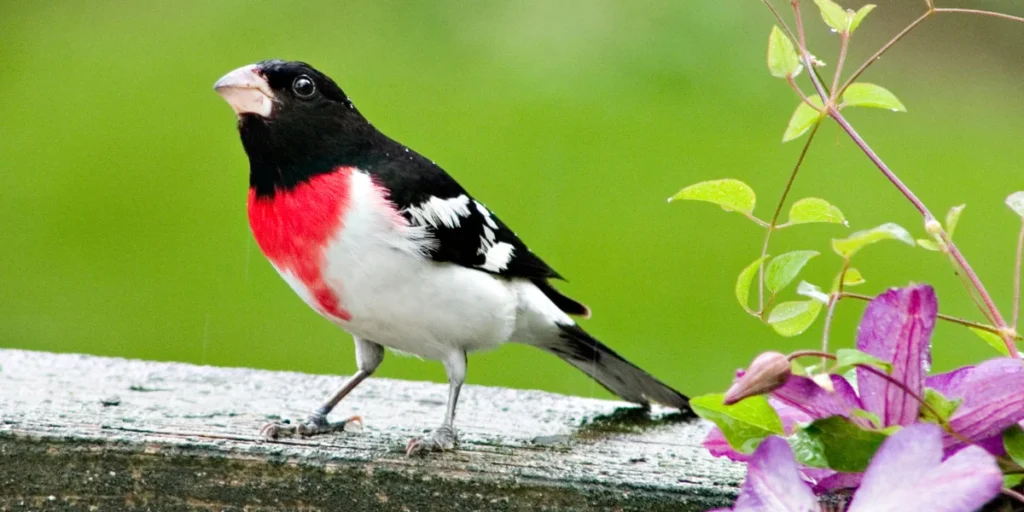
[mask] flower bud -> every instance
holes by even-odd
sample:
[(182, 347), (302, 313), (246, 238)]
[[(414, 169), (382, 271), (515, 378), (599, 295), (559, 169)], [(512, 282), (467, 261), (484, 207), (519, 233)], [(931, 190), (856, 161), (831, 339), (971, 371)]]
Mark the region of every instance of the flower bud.
[(791, 364), (784, 354), (777, 352), (766, 352), (759, 355), (754, 359), (749, 367), (726, 392), (724, 400), (724, 405), (731, 405), (751, 396), (766, 394), (784, 385), (791, 374)]

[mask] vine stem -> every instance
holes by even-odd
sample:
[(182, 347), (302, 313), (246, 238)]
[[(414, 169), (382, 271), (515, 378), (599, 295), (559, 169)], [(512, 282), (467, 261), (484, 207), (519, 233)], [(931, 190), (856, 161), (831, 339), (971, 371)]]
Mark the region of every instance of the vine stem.
[[(990, 325), (985, 324), (949, 315), (938, 313), (936, 318), (953, 323), (981, 330), (995, 334), (1000, 335), (1001, 331), (997, 328)], [(851, 298), (868, 302), (874, 299), (872, 296), (848, 292), (844, 292), (840, 294), (840, 298)], [(1017, 335), (1016, 340), (1024, 339), (1021, 335)]]
[[(968, 444), (973, 444), (970, 440), (955, 431), (947, 422), (942, 419), (942, 415), (932, 406), (925, 401), (920, 395), (907, 387), (904, 383), (899, 381), (884, 371), (868, 364), (856, 363), (853, 366), (870, 372), (876, 375), (897, 387), (914, 399), (919, 402), (922, 407), (927, 410), (937, 419), (942, 422), (942, 426), (953, 436), (959, 440)], [(837, 357), (827, 352), (808, 350), (802, 350), (790, 354), (787, 359), (791, 361), (796, 358), (806, 356), (815, 356), (830, 360), (837, 361)]]
[[(905, 185), (856, 131), (840, 112), (815, 73), (809, 72), (808, 75), (815, 89), (825, 104), (825, 110), (837, 123), (883, 174), (919, 212), (924, 217), (926, 224), (936, 221), (935, 217), (919, 198)], [(1020, 355), (1013, 341), (1014, 336), (1008, 332), (1008, 326), (982, 282), (966, 259), (944, 230), (939, 225), (939, 235), (947, 246), (951, 256), (962, 270), (984, 303), (1002, 337), (1011, 357), (1019, 359)], [(797, 30), (801, 37), (799, 48), (804, 65), (812, 72), (812, 62), (803, 37), (803, 29), (798, 0), (792, 0), (796, 18)], [(936, 11), (932, 9), (926, 15)]]
[(841, 96), (841, 92), (838, 88), (840, 78), (845, 61), (848, 49), (850, 37), (849, 32), (840, 34), (841, 40), (841, 47), (835, 71), (831, 90), (835, 101), (837, 101)]
[(1016, 500), (1019, 502), (1024, 503), (1024, 495), (1013, 490), (1008, 488), (1001, 489), (1002, 494), (1003, 494)]
[(862, 64), (843, 84), (839, 89), (837, 96), (841, 96), (844, 91), (887, 51), (920, 24), (933, 14), (934, 10), (930, 9), (912, 22), (900, 32), (885, 44)]
[[(772, 234), (777, 228), (780, 215), (798, 172), (810, 147), (816, 133), (821, 123), (815, 123), (810, 132), (809, 136), (800, 153), (786, 184), (783, 192), (777, 204), (771, 220), (767, 227), (760, 258), (764, 258), (767, 254), (770, 240)], [(764, 260), (759, 266), (759, 284), (758, 288), (759, 296), (759, 311), (763, 314), (765, 306), (764, 301)]]
[(840, 298), (840, 294), (834, 293), (830, 295), (830, 299), (828, 304), (824, 323), (822, 341), (822, 352), (828, 352), (829, 337), (831, 325), (835, 309), (837, 306)]
[(938, 13), (952, 13), (973, 14), (999, 18), (1024, 23), (1024, 17), (1020, 17), (998, 12), (974, 9), (960, 8), (934, 8), (930, 11)]

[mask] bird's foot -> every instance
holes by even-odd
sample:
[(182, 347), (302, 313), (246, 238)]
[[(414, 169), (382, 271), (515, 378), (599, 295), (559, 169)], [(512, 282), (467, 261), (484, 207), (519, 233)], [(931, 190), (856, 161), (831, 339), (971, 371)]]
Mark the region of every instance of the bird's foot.
[(453, 449), (457, 441), (457, 437), (455, 429), (448, 425), (443, 425), (428, 436), (420, 438), (414, 438), (409, 440), (406, 447), (406, 455), (409, 457), (420, 454), (439, 451), (441, 452)]
[(355, 430), (362, 425), (362, 420), (358, 415), (339, 422), (329, 422), (322, 412), (317, 411), (311, 414), (305, 421), (296, 423), (286, 420), (268, 423), (261, 428), (260, 435), (264, 440), (273, 440), (281, 438), (298, 436), (307, 437), (337, 432), (345, 432)]

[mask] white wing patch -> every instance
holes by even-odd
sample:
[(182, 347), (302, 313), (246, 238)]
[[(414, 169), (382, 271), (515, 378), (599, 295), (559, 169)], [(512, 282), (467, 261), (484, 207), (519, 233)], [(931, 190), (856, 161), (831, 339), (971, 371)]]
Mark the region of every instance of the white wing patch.
[(417, 206), (408, 207), (405, 211), (414, 219), (417, 224), (436, 227), (455, 228), (460, 226), (462, 217), (470, 216), (469, 203), (469, 197), (463, 194), (453, 198), (444, 199), (437, 197), (433, 197)]
[(488, 226), (492, 229), (497, 229), (497, 225), (491, 216), (491, 214), (487, 208), (482, 204), (478, 201), (474, 201), (477, 210), (481, 214), (485, 221)]
[(485, 221), (486, 225), (482, 227), (483, 233), (480, 238), (480, 246), (477, 253), (485, 256), (485, 262), (478, 266), (483, 269), (494, 272), (499, 272), (506, 269), (513, 255), (514, 247), (510, 244), (503, 242), (496, 244), (494, 243), (496, 236), (495, 231), (498, 227), (491, 214), (485, 206), (478, 201), (474, 201), (476, 209), (481, 215)]
[(514, 248), (511, 244), (504, 242), (490, 246), (485, 253), (485, 263), (479, 266), (483, 269), (494, 272), (500, 272), (506, 268), (512, 257)]

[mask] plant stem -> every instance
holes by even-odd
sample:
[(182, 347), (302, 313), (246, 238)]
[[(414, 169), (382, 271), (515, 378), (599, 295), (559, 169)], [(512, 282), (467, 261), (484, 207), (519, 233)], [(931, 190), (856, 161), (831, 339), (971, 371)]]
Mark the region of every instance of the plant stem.
[[(954, 274), (962, 285), (975, 306), (980, 310), (988, 323), (995, 323), (994, 319), (975, 291), (971, 283), (960, 270), (956, 261), (952, 256), (947, 247), (942, 248), (944, 253), (949, 259), (950, 263), (954, 270)], [(941, 236), (939, 240), (941, 241)]]
[(828, 352), (829, 335), (833, 316), (840, 297), (840, 294), (835, 293), (830, 295), (830, 299), (827, 307), (823, 330), (822, 343), (822, 352)]
[[(992, 333), (998, 335), (1002, 334), (998, 328), (985, 324), (940, 313), (936, 317), (942, 320)], [(843, 292), (840, 298), (851, 298), (866, 301), (870, 301), (874, 299), (872, 296), (848, 292)], [(1016, 340), (1024, 339), (1024, 336), (1017, 335)]]
[[(825, 110), (895, 187), (908, 199), (924, 218), (926, 223), (934, 221), (935, 217), (917, 196), (897, 177), (854, 129), (836, 107), (835, 102), (827, 93), (820, 79), (815, 72), (807, 47), (799, 5), (799, 0), (790, 0), (794, 11), (797, 30), (799, 37), (799, 51), (812, 83), (823, 102)], [(995, 305), (992, 298), (973, 269), (945, 231), (940, 228), (939, 235), (948, 248), (949, 253), (964, 273), (984, 303), (1008, 349), (1009, 354), (1015, 358), (1021, 357), (1014, 343), (1014, 336), (1009, 333), (1008, 325)], [(961, 12), (992, 16), (1024, 22), (1024, 19), (992, 12), (967, 9), (931, 9), (912, 23), (878, 51), (844, 84), (843, 89), (865, 70), (878, 57), (934, 12)], [(842, 91), (833, 91), (838, 97)]]
[(939, 233), (947, 246), (951, 255), (958, 263), (983, 300), (987, 309), (991, 314), (994, 320), (995, 326), (1000, 329), (1000, 336), (1004, 339), (1010, 356), (1016, 358), (1020, 357), (1019, 352), (1013, 341), (1013, 336), (1007, 333), (1008, 327), (1007, 323), (994, 303), (992, 298), (973, 269), (959, 250), (944, 230)]
[(783, 30), (786, 34), (791, 40), (796, 40), (796, 36), (785, 21), (780, 14), (770, 2), (770, 0), (761, 0), (772, 13), (781, 26)]
[(1015, 332), (1018, 324), (1020, 307), (1021, 291), (1021, 271), (1022, 257), (1024, 257), (1024, 220), (1022, 220), (1022, 225), (1018, 237), (1014, 275), (1014, 294), (1012, 320), (1011, 327)]
[[(868, 364), (857, 363), (853, 365), (858, 368), (866, 370), (876, 375), (899, 388), (920, 403), (921, 406), (933, 414), (936, 419), (943, 421), (943, 425), (950, 434), (962, 441), (969, 443), (971, 442), (958, 434), (942, 419), (942, 415), (940, 414), (918, 394), (910, 389), (904, 384), (885, 372)], [(804, 350), (791, 353), (787, 358), (790, 361), (798, 357), (809, 356), (816, 356), (836, 361), (837, 357), (829, 353), (809, 350)]]
[(837, 359), (835, 355), (826, 352), (814, 350), (802, 350), (798, 351), (794, 351), (787, 356), (787, 360), (791, 361), (798, 358), (803, 357), (821, 357), (824, 359), (833, 360), (833, 361)]
[(860, 136), (839, 111), (839, 110), (833, 107), (828, 109), (827, 113), (833, 118), (855, 143), (881, 171), (886, 178), (904, 195), (925, 218), (926, 222), (935, 218), (923, 203), (888, 167), (865, 141)]
[(887, 51), (931, 15), (935, 10), (929, 9), (928, 11), (912, 22), (877, 51), (862, 64), (843, 84), (837, 92), (837, 96), (841, 96), (844, 91), (862, 74)]
[[(950, 254), (964, 273), (984, 303), (1006, 344), (1010, 355), (1015, 358), (1019, 358), (1019, 353), (1013, 341), (1013, 337), (1003, 332), (1008, 326), (979, 277), (955, 244), (944, 230), (940, 230), (939, 234), (946, 245)], [(834, 106), (827, 106), (829, 114), (897, 189), (904, 195), (921, 214), (927, 223), (936, 219), (923, 203), (888, 167)]]
[(974, 14), (1004, 19), (1024, 23), (1024, 18), (1003, 13), (998, 12), (974, 9), (958, 8), (934, 8), (931, 12), (942, 13), (953, 13)]
[(1000, 489), (1003, 494), (1016, 500), (1019, 502), (1024, 503), (1024, 495), (1021, 494), (1011, 489), (1007, 488)]
[(816, 111), (821, 112), (820, 108), (812, 103), (810, 99), (799, 87), (792, 76), (787, 76), (786, 78), (788, 83), (793, 90), (797, 93), (801, 100)]
[(755, 223), (761, 226), (766, 228), (769, 227), (769, 224), (753, 215), (748, 213), (743, 212), (744, 216), (746, 217)]
[[(802, 50), (806, 53), (806, 42), (801, 13), (799, 5), (799, 0), (791, 0), (791, 5), (794, 11), (797, 30), (799, 37), (799, 44)], [(812, 73), (813, 68), (809, 64), (807, 67), (809, 73)]]
[(831, 92), (833, 96), (833, 101), (838, 101), (841, 95), (838, 87), (841, 74), (845, 61), (848, 49), (850, 34), (848, 33), (841, 33), (841, 47), (833, 79)]
[[(763, 258), (767, 255), (771, 235), (777, 227), (778, 220), (794, 181), (818, 129), (821, 123), (815, 123), (810, 132), (809, 136), (800, 153), (783, 191), (767, 229), (760, 257)], [(763, 312), (765, 307), (764, 300), (764, 260), (759, 267), (759, 283), (758, 287), (759, 297), (759, 311)]]

